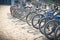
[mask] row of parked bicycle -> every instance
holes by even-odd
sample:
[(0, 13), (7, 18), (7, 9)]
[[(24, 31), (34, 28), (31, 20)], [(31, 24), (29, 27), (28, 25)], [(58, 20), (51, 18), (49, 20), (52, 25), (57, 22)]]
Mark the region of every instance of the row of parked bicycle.
[(40, 30), (40, 32), (44, 35), (50, 40), (60, 40), (60, 11), (59, 6), (58, 6), (54, 4), (47, 4), (40, 1), (36, 2), (31, 2), (29, 1), (25, 3), (23, 2), (20, 3), (19, 1), (16, 1), (14, 5), (10, 7), (10, 11), (12, 16), (21, 20), (25, 22), (30, 26), (34, 27), (35, 29)]

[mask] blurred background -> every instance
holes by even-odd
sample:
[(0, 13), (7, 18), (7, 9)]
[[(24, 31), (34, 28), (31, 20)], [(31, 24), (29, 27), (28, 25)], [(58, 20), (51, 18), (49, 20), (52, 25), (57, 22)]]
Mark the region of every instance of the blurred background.
[[(17, 0), (0, 0), (0, 5), (4, 5), (2, 4), (7, 5), (11, 5), (11, 3), (12, 3)], [(60, 0), (40, 0), (43, 1), (50, 2), (54, 2), (58, 4), (60, 4)], [(30, 0), (33, 1), (39, 1), (37, 0)], [(24, 1), (26, 0), (22, 0)]]
[(0, 5), (4, 5), (2, 4), (7, 5), (11, 5), (11, 0), (0, 0)]

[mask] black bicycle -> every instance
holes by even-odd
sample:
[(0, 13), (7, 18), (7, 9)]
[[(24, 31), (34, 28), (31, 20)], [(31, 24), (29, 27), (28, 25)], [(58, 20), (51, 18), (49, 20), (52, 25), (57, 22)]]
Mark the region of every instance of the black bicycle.
[[(35, 15), (32, 19), (32, 26), (37, 29), (39, 29), (39, 26), (41, 26), (40, 23), (41, 25), (43, 18), (44, 20), (46, 19), (44, 18), (48, 19), (48, 17), (52, 17), (54, 12), (56, 11), (56, 9), (52, 9), (48, 11), (47, 9), (42, 9), (42, 12), (41, 10), (40, 14)], [(43, 23), (45, 24), (46, 22), (46, 21)], [(41, 13), (42, 13), (42, 14), (41, 15)], [(38, 19), (37, 20), (37, 18), (38, 18)], [(34, 21), (35, 20), (37, 21)], [(40, 20), (41, 20), (41, 21), (40, 22)]]

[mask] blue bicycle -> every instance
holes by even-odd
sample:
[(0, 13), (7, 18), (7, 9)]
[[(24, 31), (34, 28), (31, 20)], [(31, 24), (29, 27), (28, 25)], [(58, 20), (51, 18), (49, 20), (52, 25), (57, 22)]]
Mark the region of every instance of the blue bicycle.
[[(48, 39), (52, 40), (54, 36), (54, 32), (56, 29), (59, 24), (60, 26), (60, 12), (56, 14), (52, 19), (53, 20), (49, 20), (45, 25), (44, 30), (44, 34)], [(55, 35), (56, 35), (56, 34), (55, 33)]]

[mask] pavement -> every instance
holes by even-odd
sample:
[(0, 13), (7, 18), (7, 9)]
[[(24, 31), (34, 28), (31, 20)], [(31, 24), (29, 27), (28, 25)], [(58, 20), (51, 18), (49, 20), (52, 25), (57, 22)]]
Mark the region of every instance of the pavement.
[(47, 40), (47, 38), (38, 31), (40, 30), (34, 29), (31, 25), (30, 27), (27, 23), (20, 20), (16, 18), (13, 18), (10, 13), (10, 6), (8, 5), (0, 5), (0, 40)]

